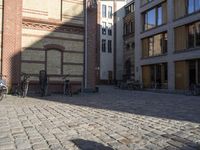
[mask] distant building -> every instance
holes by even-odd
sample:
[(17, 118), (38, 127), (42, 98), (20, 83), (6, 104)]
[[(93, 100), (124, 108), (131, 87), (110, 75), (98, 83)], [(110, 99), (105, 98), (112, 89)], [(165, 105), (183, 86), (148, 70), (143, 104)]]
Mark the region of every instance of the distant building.
[(124, 13), (123, 6), (125, 5), (126, 1), (103, 1), (99, 0), (98, 3), (98, 22), (97, 20), (98, 27), (97, 46), (98, 44), (97, 55), (97, 80), (101, 83), (113, 83), (114, 80), (119, 80), (122, 78), (123, 70), (123, 21)]
[(124, 66), (123, 77), (125, 80), (130, 79), (134, 79), (135, 75), (134, 73), (135, 71), (135, 55), (134, 57), (135, 45), (134, 38), (135, 38), (134, 34), (135, 30), (135, 24), (134, 17), (135, 19), (134, 12), (134, 1), (130, 1), (129, 3), (124, 6), (125, 15), (124, 20), (124, 36), (123, 34), (124, 42), (124, 47), (123, 56), (124, 54), (123, 61), (124, 59), (123, 64)]
[[(7, 76), (7, 81), (9, 86), (13, 86), (19, 83), (21, 78), (20, 73), (28, 73), (31, 77), (30, 85), (31, 89), (38, 89), (38, 76), (40, 70), (46, 70), (49, 78), (49, 91), (62, 92), (63, 81), (63, 77), (69, 74), (69, 77), (74, 87), (84, 85), (85, 88), (95, 88), (95, 70), (96, 34), (96, 8), (91, 7), (92, 0), (83, 1), (85, 0), (43, 0), (41, 3), (41, 0), (0, 0), (0, 12), (1, 16), (0, 21), (1, 37), (2, 41), (0, 41), (1, 47), (1, 73)], [(94, 27), (90, 26), (90, 31), (86, 34), (85, 29), (85, 23), (89, 24), (93, 24)], [(88, 36), (87, 40), (85, 40), (86, 35)], [(87, 20), (86, 18), (85, 14), (87, 14)], [(86, 47), (87, 49), (87, 55), (86, 52)]]
[(173, 90), (188, 90), (192, 84), (200, 84), (200, 0), (149, 0), (142, 0), (140, 1), (135, 1), (135, 67), (136, 79), (142, 81), (145, 88), (157, 88)]

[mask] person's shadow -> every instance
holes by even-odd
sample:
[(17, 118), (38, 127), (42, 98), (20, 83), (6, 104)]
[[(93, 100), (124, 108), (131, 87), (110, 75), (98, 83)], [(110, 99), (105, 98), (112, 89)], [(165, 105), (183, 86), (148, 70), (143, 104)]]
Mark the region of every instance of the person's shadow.
[(81, 150), (115, 150), (111, 148), (100, 143), (99, 143), (92, 141), (80, 139), (74, 139), (70, 141), (72, 142)]

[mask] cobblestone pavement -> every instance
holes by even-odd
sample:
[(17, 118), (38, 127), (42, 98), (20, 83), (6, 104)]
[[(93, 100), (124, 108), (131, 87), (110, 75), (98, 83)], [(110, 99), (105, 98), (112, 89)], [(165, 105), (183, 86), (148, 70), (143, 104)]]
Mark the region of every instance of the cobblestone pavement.
[(122, 150), (179, 150), (196, 150), (200, 149), (200, 97), (192, 97), (183, 95), (161, 94), (147, 92), (131, 91), (127, 91), (116, 89), (112, 87), (101, 87), (99, 93), (89, 94), (82, 94), (71, 97), (66, 97), (59, 95), (53, 95), (44, 99), (31, 97), (23, 99), (13, 96), (9, 96), (0, 103), (0, 150), (9, 149), (9, 150), (16, 149), (23, 150), (42, 149), (63, 150), (61, 149), (74, 150), (111, 150), (115, 149)]

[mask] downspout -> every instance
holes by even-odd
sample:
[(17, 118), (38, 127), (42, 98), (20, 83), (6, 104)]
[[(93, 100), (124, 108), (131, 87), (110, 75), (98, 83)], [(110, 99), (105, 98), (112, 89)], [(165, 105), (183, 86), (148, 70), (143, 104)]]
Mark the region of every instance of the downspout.
[(85, 60), (84, 78), (85, 78), (84, 81), (84, 88), (87, 89), (88, 87), (88, 82), (87, 84), (88, 76), (88, 62), (87, 58), (88, 54), (88, 50), (87, 47), (88, 49), (87, 42), (87, 36), (88, 36), (87, 32), (88, 28), (87, 30), (87, 23), (88, 25), (87, 21), (88, 23), (87, 15), (88, 17), (87, 10), (87, 0), (85, 0), (85, 53), (84, 58), (85, 56), (84, 60)]

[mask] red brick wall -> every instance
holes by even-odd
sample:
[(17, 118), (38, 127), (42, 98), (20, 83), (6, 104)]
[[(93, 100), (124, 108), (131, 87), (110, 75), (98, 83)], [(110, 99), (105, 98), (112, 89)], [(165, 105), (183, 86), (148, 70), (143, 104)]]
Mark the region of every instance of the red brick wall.
[(97, 43), (97, 8), (89, 8), (88, 11), (88, 45), (87, 43), (88, 49), (88, 88), (90, 88), (94, 89), (96, 85), (96, 59)]
[(3, 21), (3, 43), (2, 62), (2, 74), (7, 75), (7, 82), (9, 86), (18, 82), (20, 78), (20, 61), (21, 41), (21, 36), (22, 16), (22, 0), (4, 0)]

